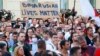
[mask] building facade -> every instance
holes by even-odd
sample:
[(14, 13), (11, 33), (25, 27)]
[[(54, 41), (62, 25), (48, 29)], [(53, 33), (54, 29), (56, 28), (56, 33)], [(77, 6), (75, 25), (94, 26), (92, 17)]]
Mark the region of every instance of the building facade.
[[(14, 14), (13, 15), (17, 16), (16, 17), (16, 18), (21, 17), (20, 12), (20, 2), (25, 1), (36, 3), (40, 2), (44, 2), (48, 1), (49, 2), (50, 1), (58, 3), (59, 8), (59, 12), (60, 10), (71, 9), (72, 9), (74, 4), (74, 0), (0, 0), (0, 9), (12, 10), (10, 11)], [(99, 2), (100, 4), (100, 0), (90, 0), (90, 1), (94, 8), (99, 9), (100, 9)], [(81, 13), (79, 3), (78, 1), (80, 0), (76, 0), (76, 9), (78, 12), (79, 15)]]

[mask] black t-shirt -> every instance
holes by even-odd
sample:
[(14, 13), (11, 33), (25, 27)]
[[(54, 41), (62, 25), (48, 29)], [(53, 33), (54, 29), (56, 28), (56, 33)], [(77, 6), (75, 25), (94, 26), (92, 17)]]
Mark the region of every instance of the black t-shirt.
[[(58, 56), (56, 53), (49, 50), (45, 50), (47, 51), (36, 52), (34, 56)], [(51, 53), (53, 54), (50, 54)]]
[(33, 56), (30, 54), (31, 48), (31, 46), (29, 44), (25, 43), (23, 47), (25, 56)]

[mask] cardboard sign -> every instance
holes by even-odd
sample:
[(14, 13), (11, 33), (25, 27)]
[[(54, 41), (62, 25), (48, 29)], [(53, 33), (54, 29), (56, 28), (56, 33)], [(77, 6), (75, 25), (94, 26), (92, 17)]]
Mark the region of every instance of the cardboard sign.
[(53, 18), (57, 17), (58, 18), (59, 17), (58, 13), (59, 15), (58, 8), (58, 4), (54, 3), (35, 3), (25, 2), (21, 2), (21, 16), (24, 17), (37, 18)]

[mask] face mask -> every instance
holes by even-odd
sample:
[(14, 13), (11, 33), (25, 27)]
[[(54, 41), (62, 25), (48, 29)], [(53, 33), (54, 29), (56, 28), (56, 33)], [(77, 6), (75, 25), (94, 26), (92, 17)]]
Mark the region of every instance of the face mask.
[(38, 39), (37, 41), (37, 38), (32, 38), (32, 42), (37, 43)]

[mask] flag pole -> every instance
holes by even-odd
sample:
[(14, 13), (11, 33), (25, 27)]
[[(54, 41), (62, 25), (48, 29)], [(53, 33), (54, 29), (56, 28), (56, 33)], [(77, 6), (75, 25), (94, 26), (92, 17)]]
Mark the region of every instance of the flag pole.
[[(74, 27), (73, 28), (74, 24), (74, 19), (75, 15), (73, 15), (75, 12), (76, 0), (74, 0), (74, 3), (72, 11), (72, 17), (71, 21), (72, 23), (71, 34), (71, 42), (72, 42), (73, 33)], [(70, 44), (70, 49), (71, 47), (71, 43)]]

